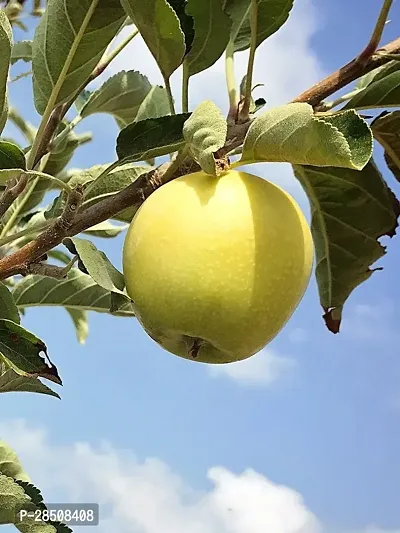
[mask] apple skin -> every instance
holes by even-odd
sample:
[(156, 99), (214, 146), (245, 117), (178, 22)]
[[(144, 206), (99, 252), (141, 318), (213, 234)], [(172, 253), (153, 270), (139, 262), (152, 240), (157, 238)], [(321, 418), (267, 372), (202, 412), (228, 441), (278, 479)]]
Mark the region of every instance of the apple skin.
[(278, 334), (296, 309), (309, 283), (313, 260), (313, 244), (309, 227), (303, 214), (293, 198), (279, 187), (259, 177), (243, 172), (230, 170), (218, 178), (199, 172), (178, 178), (157, 189), (140, 207), (131, 223), (126, 236), (123, 253), (123, 267), (127, 291), (132, 300), (138, 319), (147, 333), (166, 350), (184, 358), (207, 363), (226, 363), (246, 359), (261, 350)]

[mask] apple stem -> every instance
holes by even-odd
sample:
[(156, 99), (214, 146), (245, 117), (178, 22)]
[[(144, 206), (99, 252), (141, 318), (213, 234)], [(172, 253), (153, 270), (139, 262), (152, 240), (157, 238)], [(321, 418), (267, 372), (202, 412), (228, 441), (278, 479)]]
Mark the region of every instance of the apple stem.
[(188, 355), (193, 358), (195, 358), (197, 357), (200, 350), (200, 349), (204, 343), (203, 339), (197, 338), (196, 337), (193, 341), (192, 345), (189, 349), (188, 351)]

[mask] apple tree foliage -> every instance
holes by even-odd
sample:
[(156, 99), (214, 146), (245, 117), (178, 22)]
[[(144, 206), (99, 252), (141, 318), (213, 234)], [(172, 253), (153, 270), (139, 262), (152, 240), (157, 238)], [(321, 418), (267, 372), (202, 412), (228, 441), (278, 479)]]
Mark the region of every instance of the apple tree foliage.
[[(58, 369), (48, 356), (45, 342), (23, 327), (21, 318), (28, 307), (62, 306), (74, 322), (79, 342), (84, 342), (88, 332), (87, 314), (92, 311), (124, 317), (134, 317), (123, 275), (91, 241), (91, 237), (112, 238), (124, 231), (142, 202), (158, 187), (172, 179), (199, 168), (216, 177), (224, 168), (263, 162), (284, 162), (292, 165), (294, 178), (299, 180), (309, 200), (312, 214), (312, 231), (316, 254), (316, 276), (325, 325), (336, 334), (339, 330), (344, 305), (354, 289), (371, 276), (386, 250), (378, 239), (395, 234), (400, 205), (374, 161), (377, 145), (383, 146), (387, 172), (400, 181), (400, 38), (382, 46), (381, 38), (392, 1), (384, 0), (371, 39), (359, 56), (288, 104), (265, 110), (263, 99), (253, 100), (253, 68), (259, 46), (289, 20), (294, 0), (50, 0), (1, 0), (0, 6), (0, 134), (9, 120), (20, 130), (26, 141), (23, 147), (12, 139), (0, 137), (0, 392), (26, 391), (60, 397), (43, 379), (62, 385)], [(20, 531), (46, 533), (72, 531), (67, 525), (44, 521), (39, 528), (28, 519), (16, 520), (17, 510), (29, 504), (33, 509), (45, 506), (40, 491), (31, 484), (13, 450), (0, 441), (0, 523), (14, 523)], [(92, 134), (76, 134), (75, 127), (91, 115), (100, 113), (112, 115), (120, 130), (115, 143), (115, 160), (86, 169), (74, 170), (67, 167), (77, 149), (91, 140)], [(97, 90), (87, 90), (87, 85), (102, 73), (121, 50), (140, 34), (160, 69), (164, 83), (160, 87), (136, 70), (121, 71), (107, 79)], [(193, 110), (189, 105), (190, 79), (208, 68), (224, 56), (226, 64), (227, 98), (229, 109), (227, 117), (214, 103), (206, 100)], [(8, 98), (8, 85), (13, 82), (14, 64), (26, 63), (33, 86), (34, 107), (41, 118), (35, 126), (27, 122)], [(38, 22), (33, 40), (14, 41), (13, 27), (25, 28), (26, 15)], [(236, 82), (234, 72), (235, 53), (249, 51), (248, 70), (240, 85)], [(169, 79), (179, 68), (182, 76), (182, 102), (175, 102)], [(335, 94), (346, 86), (348, 92)]]

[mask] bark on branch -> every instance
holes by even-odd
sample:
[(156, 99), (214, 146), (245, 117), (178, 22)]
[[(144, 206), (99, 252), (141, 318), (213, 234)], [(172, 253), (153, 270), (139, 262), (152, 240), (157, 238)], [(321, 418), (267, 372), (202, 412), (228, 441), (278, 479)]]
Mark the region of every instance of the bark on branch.
[(7, 184), (5, 189), (1, 195), (0, 200), (0, 220), (9, 208), (21, 193), (24, 191), (29, 179), (29, 174), (23, 173), (20, 177), (15, 180), (13, 180)]
[(34, 240), (28, 243), (14, 253), (3, 258), (0, 262), (0, 279), (5, 279), (11, 276), (29, 271), (29, 266), (33, 263), (39, 263), (48, 251), (61, 243), (63, 239), (67, 234), (72, 225), (83, 196), (83, 192), (81, 187), (77, 187), (69, 195), (63, 212), (53, 225), (48, 228)]
[(308, 103), (314, 107), (321, 103), (323, 100), (357, 79), (378, 67), (392, 60), (384, 55), (387, 54), (398, 54), (400, 51), (400, 38), (398, 38), (379, 49), (367, 62), (360, 61), (360, 55), (341, 68), (328, 76), (294, 99), (293, 102), (303, 102)]

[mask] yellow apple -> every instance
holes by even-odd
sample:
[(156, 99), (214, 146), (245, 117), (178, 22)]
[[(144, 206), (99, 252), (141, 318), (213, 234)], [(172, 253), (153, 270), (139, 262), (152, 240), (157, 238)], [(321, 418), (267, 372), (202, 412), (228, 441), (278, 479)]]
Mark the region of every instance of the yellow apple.
[(148, 334), (167, 351), (185, 358), (208, 363), (226, 363), (246, 359), (259, 351), (275, 337), (292, 315), (307, 287), (310, 277), (313, 259), (313, 246), (310, 230), (303, 214), (293, 198), (279, 187), (259, 177), (243, 172), (229, 170), (218, 178), (199, 172), (178, 178), (157, 189), (142, 205), (132, 221), (125, 240), (123, 255), (123, 267), (127, 291), (132, 300), (138, 319)]

